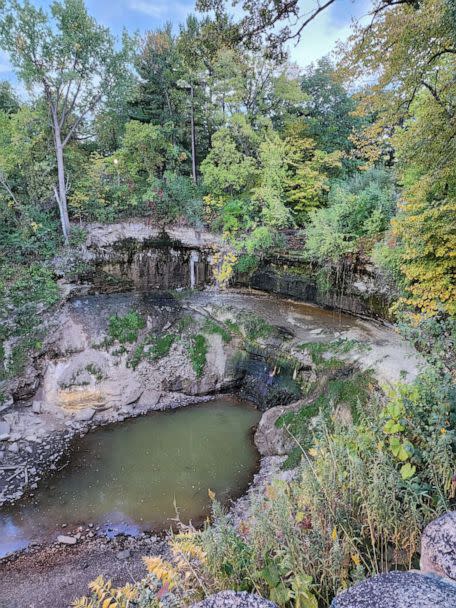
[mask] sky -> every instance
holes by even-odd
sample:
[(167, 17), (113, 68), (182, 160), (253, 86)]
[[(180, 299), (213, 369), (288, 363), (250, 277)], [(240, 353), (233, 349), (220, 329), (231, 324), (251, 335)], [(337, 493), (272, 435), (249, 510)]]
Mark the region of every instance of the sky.
[[(115, 34), (120, 34), (123, 28), (132, 31), (141, 31), (152, 30), (169, 22), (176, 26), (185, 21), (187, 15), (193, 12), (194, 0), (86, 0), (86, 5), (90, 14), (103, 24), (110, 27)], [(306, 27), (299, 43), (291, 45), (289, 50), (291, 59), (303, 67), (317, 60), (331, 51), (338, 40), (343, 40), (347, 38), (352, 20), (361, 17), (367, 13), (370, 0), (337, 0), (325, 10), (312, 22)], [(7, 57), (0, 49), (0, 78), (17, 83)], [(315, 6), (317, 0), (299, 0), (304, 14)], [(37, 5), (48, 7), (52, 0), (31, 0)]]

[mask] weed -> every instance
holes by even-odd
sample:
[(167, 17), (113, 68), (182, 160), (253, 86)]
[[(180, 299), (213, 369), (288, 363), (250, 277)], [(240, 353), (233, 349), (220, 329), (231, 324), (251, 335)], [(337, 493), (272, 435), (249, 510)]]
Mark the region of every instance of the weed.
[(92, 363), (86, 366), (86, 371), (92, 375), (96, 380), (100, 382), (101, 381), (105, 378), (105, 376), (103, 372), (99, 367)]
[(139, 331), (145, 327), (145, 321), (141, 315), (135, 311), (131, 311), (124, 316), (115, 315), (110, 317), (108, 323), (108, 344), (117, 341), (121, 344), (133, 343), (138, 339)]
[(222, 325), (218, 323), (211, 319), (207, 319), (202, 327), (202, 331), (207, 334), (217, 334), (221, 336), (224, 343), (228, 343), (232, 340), (232, 336), (230, 332)]
[(192, 338), (191, 344), (188, 351), (191, 362), (197, 378), (201, 378), (205, 367), (208, 348), (207, 341), (204, 335), (198, 334)]

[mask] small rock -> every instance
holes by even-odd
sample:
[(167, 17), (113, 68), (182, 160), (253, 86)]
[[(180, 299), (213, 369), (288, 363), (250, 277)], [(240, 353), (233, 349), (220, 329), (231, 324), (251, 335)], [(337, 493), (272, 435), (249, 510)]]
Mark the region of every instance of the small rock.
[(117, 559), (122, 560), (123, 560), (127, 559), (131, 557), (131, 551), (130, 549), (126, 549), (126, 550), (121, 551), (116, 554)]
[(18, 453), (19, 451), (19, 447), (17, 443), (15, 443), (17, 442), (13, 443), (8, 446), (8, 450), (13, 453)]
[(42, 412), (42, 402), (38, 400), (34, 400), (32, 404), (32, 412), (36, 414), (41, 414)]
[(8, 441), (10, 439), (10, 435), (8, 434), (0, 434), (0, 441)]
[(75, 537), (71, 536), (59, 535), (57, 539), (58, 543), (66, 545), (74, 545), (77, 543), (77, 539)]
[(10, 433), (11, 427), (9, 423), (5, 421), (0, 421), (0, 436), (5, 435), (9, 435)]
[(81, 422), (89, 421), (92, 420), (96, 412), (96, 410), (92, 408), (88, 408), (80, 411), (75, 415), (75, 420)]

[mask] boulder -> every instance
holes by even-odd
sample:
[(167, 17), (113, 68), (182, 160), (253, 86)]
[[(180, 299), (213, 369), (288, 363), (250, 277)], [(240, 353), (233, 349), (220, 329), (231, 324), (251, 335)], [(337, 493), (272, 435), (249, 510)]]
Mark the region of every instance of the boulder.
[(268, 600), (256, 595), (249, 594), (246, 592), (225, 591), (209, 597), (193, 606), (192, 608), (277, 608), (275, 604)]
[(436, 577), (428, 576), (415, 572), (406, 572), (394, 571), (367, 579), (342, 593), (333, 600), (330, 608), (436, 608), (454, 608), (456, 604), (456, 586)]
[(162, 394), (161, 391), (156, 390), (152, 389), (146, 389), (141, 395), (138, 402), (139, 407), (145, 406), (149, 408), (154, 408), (159, 402)]
[(9, 435), (10, 433), (11, 427), (9, 423), (5, 421), (0, 421), (0, 436), (5, 435)]
[(287, 433), (285, 428), (276, 426), (277, 420), (283, 415), (287, 413), (299, 411), (303, 405), (303, 401), (299, 401), (289, 405), (281, 405), (271, 408), (264, 413), (261, 418), (255, 433), (255, 444), (261, 456), (266, 456), (287, 455), (296, 444), (294, 439)]
[(456, 580), (456, 510), (445, 514), (430, 523), (425, 529), (422, 535), (421, 544), (421, 552), (420, 567), (423, 573), (430, 573), (450, 578)]

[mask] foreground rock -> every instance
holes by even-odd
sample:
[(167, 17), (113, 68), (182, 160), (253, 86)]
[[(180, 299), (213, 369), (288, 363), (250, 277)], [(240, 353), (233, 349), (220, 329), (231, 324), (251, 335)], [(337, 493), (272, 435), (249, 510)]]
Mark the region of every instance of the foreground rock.
[(445, 514), (432, 522), (426, 527), (423, 533), (421, 541), (421, 554), (420, 567), (423, 572), (447, 577), (456, 581), (456, 512), (454, 511)]
[(269, 601), (256, 595), (252, 595), (245, 592), (241, 592), (225, 591), (212, 596), (193, 606), (193, 608), (277, 608), (276, 605)]
[(334, 608), (454, 608), (456, 604), (456, 586), (441, 579), (424, 575), (417, 572), (389, 572), (366, 580), (336, 597), (330, 606)]

